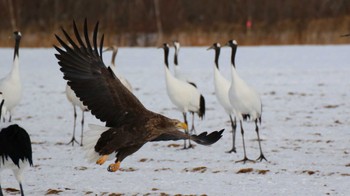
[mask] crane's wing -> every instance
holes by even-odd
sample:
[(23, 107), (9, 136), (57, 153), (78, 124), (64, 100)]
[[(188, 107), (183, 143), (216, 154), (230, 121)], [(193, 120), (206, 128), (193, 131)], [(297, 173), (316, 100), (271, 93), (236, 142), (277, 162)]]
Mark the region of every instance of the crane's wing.
[(155, 141), (164, 141), (173, 140), (190, 139), (199, 144), (204, 145), (209, 145), (213, 144), (219, 140), (222, 136), (224, 129), (221, 129), (223, 130), (211, 132), (209, 135), (207, 132), (204, 132), (198, 135), (191, 135), (191, 136), (183, 132), (179, 131), (174, 131), (163, 134), (152, 140), (152, 142)]
[(110, 67), (106, 67), (102, 59), (102, 52), (104, 35), (101, 37), (99, 49), (97, 45), (98, 23), (96, 23), (93, 34), (92, 44), (88, 34), (87, 21), (85, 18), (84, 27), (84, 36), (80, 36), (76, 23), (73, 20), (74, 33), (76, 42), (72, 38), (62, 27), (62, 31), (67, 42), (63, 41), (58, 35), (55, 35), (62, 47), (62, 49), (57, 46), (54, 46), (59, 54), (54, 54), (59, 61), (58, 64), (62, 67), (59, 69), (63, 72), (64, 76), (63, 78), (67, 80), (69, 85), (84, 104), (90, 109), (92, 114), (102, 121), (106, 122), (106, 126), (116, 126), (126, 120), (134, 119), (143, 112), (148, 110), (143, 105), (120, 81), (114, 74)]

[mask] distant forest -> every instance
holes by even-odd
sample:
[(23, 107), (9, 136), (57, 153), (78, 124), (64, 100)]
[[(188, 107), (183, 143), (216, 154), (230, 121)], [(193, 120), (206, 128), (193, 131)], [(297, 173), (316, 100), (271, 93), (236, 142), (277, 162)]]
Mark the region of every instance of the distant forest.
[(119, 46), (158, 46), (163, 42), (169, 42), (175, 39), (179, 40), (183, 45), (192, 46), (210, 45), (214, 42), (225, 42), (230, 39), (236, 39), (240, 45), (306, 44), (331, 44), (350, 43), (350, 37), (339, 37), (343, 34), (350, 33), (350, 0), (30, 0), (0, 0), (0, 47), (12, 47), (14, 41), (9, 38), (14, 30), (20, 30), (23, 35), (21, 46), (26, 47), (51, 47), (56, 42), (53, 34), (60, 34), (60, 26), (71, 31), (73, 18), (79, 24), (83, 24), (83, 20), (87, 17), (91, 30), (96, 21), (100, 21), (101, 33), (105, 34), (106, 44), (115, 44)]

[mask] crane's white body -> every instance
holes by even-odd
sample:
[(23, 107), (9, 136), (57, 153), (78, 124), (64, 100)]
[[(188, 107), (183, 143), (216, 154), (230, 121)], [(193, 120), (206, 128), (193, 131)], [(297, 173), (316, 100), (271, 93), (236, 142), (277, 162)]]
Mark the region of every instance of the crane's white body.
[(255, 120), (261, 117), (262, 112), (262, 108), (261, 101), (259, 94), (242, 79), (239, 76), (235, 68), (236, 67), (231, 66), (231, 74), (232, 78), (231, 85), (229, 91), (229, 98), (230, 102), (234, 109), (238, 120), (243, 120), (243, 115), (249, 115), (251, 120)]
[[(1, 117), (5, 116), (7, 111), (7, 108), (3, 105), (1, 109)], [(1, 91), (0, 94), (0, 104), (4, 99)]]
[(196, 88), (192, 85), (173, 76), (167, 66), (165, 66), (166, 84), (167, 89), (167, 93), (171, 101), (178, 109), (179, 110), (184, 113), (191, 112), (197, 112), (200, 108), (200, 98), (201, 94), (199, 92), (197, 88)]
[(67, 83), (66, 88), (66, 92), (65, 90), (67, 98), (71, 104), (72, 104), (74, 108), (75, 107), (77, 106), (78, 107), (83, 111), (87, 111), (88, 110), (87, 106), (83, 105), (83, 104), (80, 100), (76, 95), (75, 93)]
[(5, 100), (4, 105), (10, 116), (12, 116), (14, 108), (18, 105), (21, 99), (22, 95), (22, 88), (20, 75), (19, 66), (19, 57), (20, 56), (16, 55), (13, 62), (12, 69), (9, 74), (0, 80), (0, 92), (2, 92), (3, 99)]
[(231, 82), (224, 77), (216, 66), (214, 66), (214, 82), (215, 94), (217, 99), (221, 105), (224, 109), (227, 114), (231, 115), (234, 111), (229, 99), (229, 91), (231, 84)]
[[(9, 156), (4, 162), (0, 156), (0, 175), (2, 171), (8, 169), (12, 170), (16, 179), (19, 183), (21, 183), (23, 179), (22, 176), (23, 171), (27, 168), (29, 164), (28, 160), (24, 159), (19, 161), (19, 167), (13, 163), (13, 162)], [(1, 174), (0, 176), (0, 185), (1, 183)], [(2, 130), (2, 127), (1, 128)]]

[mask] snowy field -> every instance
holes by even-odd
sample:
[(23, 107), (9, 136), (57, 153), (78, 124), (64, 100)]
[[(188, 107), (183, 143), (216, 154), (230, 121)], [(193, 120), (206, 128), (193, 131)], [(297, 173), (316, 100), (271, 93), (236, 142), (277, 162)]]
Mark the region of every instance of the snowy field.
[[(88, 163), (84, 158), (82, 146), (65, 145), (71, 138), (73, 123), (73, 110), (64, 93), (65, 84), (54, 54), (54, 49), (20, 49), (20, 65), (23, 88), (23, 98), (15, 113), (14, 120), (28, 131), (32, 141), (34, 166), (25, 172), (23, 186), (27, 195), (147, 195), (260, 195), (349, 195), (350, 177), (350, 45), (337, 46), (278, 46), (238, 47), (236, 61), (238, 72), (250, 85), (255, 87), (262, 97), (263, 109), (261, 132), (263, 150), (269, 162), (247, 163), (234, 163), (243, 158), (241, 135), (237, 132), (237, 154), (224, 153), (232, 147), (229, 118), (217, 101), (214, 92), (213, 78), (214, 50), (207, 51), (205, 47), (181, 48), (179, 62), (183, 72), (195, 82), (206, 99), (207, 112), (204, 120), (195, 120), (197, 132), (226, 129), (223, 138), (210, 147), (197, 145), (192, 150), (181, 150), (183, 141), (149, 143), (122, 162), (121, 170), (111, 174), (106, 169), (109, 163), (101, 166)], [(182, 116), (171, 103), (166, 94), (163, 58), (163, 50), (154, 48), (120, 48), (116, 61), (118, 70), (133, 84), (135, 94), (147, 108), (165, 115), (182, 120)], [(245, 126), (247, 151), (248, 158), (254, 159), (258, 157), (259, 153), (254, 124), (250, 122)], [(18, 185), (11, 171), (4, 171), (1, 175), (4, 195), (16, 195), (11, 188), (18, 189)], [(0, 53), (1, 78), (8, 73), (12, 64), (13, 50), (8, 48), (1, 48)], [(220, 64), (222, 72), (230, 79), (230, 48), (222, 48), (221, 53)], [(89, 123), (102, 124), (89, 113), (85, 115), (86, 128)], [(109, 65), (111, 53), (106, 53), (103, 60)], [(173, 48), (171, 48), (170, 61), (173, 66)], [(77, 136), (80, 140), (80, 123), (77, 127)], [(79, 111), (78, 122), (81, 115)]]

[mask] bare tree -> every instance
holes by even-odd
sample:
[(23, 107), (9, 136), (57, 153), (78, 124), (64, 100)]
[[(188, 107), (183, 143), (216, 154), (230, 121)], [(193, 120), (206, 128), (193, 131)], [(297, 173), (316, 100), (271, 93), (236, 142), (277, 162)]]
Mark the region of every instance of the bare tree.
[[(17, 29), (16, 18), (14, 11), (13, 4), (14, 1), (10, 0), (7, 0), (7, 1), (8, 2), (4, 4), (6, 5), (7, 3), (8, 6), (9, 12), (11, 24), (12, 29), (15, 30)], [(6, 0), (3, 0), (5, 1), (6, 1)]]
[(163, 35), (162, 24), (160, 14), (159, 4), (159, 0), (154, 0), (155, 17), (156, 21), (157, 30), (158, 34), (157, 45), (160, 45), (163, 39)]

